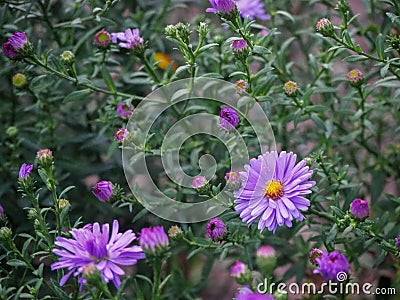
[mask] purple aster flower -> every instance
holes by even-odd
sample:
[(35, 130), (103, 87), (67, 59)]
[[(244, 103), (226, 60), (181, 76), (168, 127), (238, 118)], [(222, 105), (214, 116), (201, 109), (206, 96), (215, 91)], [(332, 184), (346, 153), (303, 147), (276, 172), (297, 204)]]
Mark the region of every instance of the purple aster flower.
[(142, 247), (144, 251), (148, 251), (154, 253), (156, 252), (157, 248), (163, 248), (168, 246), (169, 244), (169, 240), (167, 235), (164, 230), (163, 226), (154, 226), (156, 227), (142, 228), (141, 230), (139, 239), (141, 247)]
[(241, 93), (245, 91), (247, 87), (247, 82), (243, 80), (238, 80), (235, 84), (235, 88), (237, 93)]
[(357, 87), (361, 86), (364, 80), (362, 72), (358, 69), (354, 69), (350, 71), (349, 71), (347, 75), (347, 79), (352, 86)]
[(221, 240), (227, 231), (227, 229), (223, 221), (218, 218), (212, 218), (206, 226), (206, 230), (208, 237), (212, 239), (213, 241), (217, 241)]
[(240, 292), (235, 295), (236, 300), (275, 300), (275, 297), (269, 294), (261, 294), (257, 292), (252, 292), (249, 288), (248, 286), (245, 286), (240, 289)]
[(94, 35), (94, 41), (97, 46), (101, 48), (105, 48), (108, 47), (111, 41), (111, 34), (107, 31), (103, 29), (99, 31)]
[(134, 108), (132, 105), (128, 106), (125, 102), (120, 102), (117, 106), (116, 110), (119, 116), (124, 119), (129, 118), (132, 114)]
[(318, 265), (317, 262), (317, 258), (320, 258), (321, 257), (323, 253), (320, 249), (314, 248), (310, 251), (309, 258), (310, 262), (314, 265)]
[(275, 151), (271, 151), (250, 160), (250, 164), (244, 166), (245, 172), (240, 172), (242, 179), (242, 185), (240, 189), (234, 192), (235, 200), (235, 210), (240, 213), (241, 220), (251, 225), (259, 217), (258, 228), (261, 232), (266, 228), (274, 233), (277, 227), (285, 225), (291, 228), (293, 219), (303, 220), (304, 216), (300, 212), (300, 210), (307, 210), (310, 205), (310, 201), (302, 196), (311, 193), (310, 188), (315, 185), (315, 181), (308, 181), (313, 172), (309, 168), (304, 160), (296, 164), (296, 160), (297, 156), (292, 152), (288, 153), (284, 151), (279, 154)]
[(237, 261), (231, 266), (230, 271), (230, 273), (232, 277), (237, 278), (241, 277), (245, 275), (247, 271), (247, 267), (243, 262)]
[(113, 186), (111, 182), (109, 181), (101, 181), (96, 184), (96, 185), (92, 187), (92, 193), (102, 202), (108, 201), (113, 195)]
[(191, 184), (193, 188), (198, 190), (203, 188), (207, 185), (207, 181), (205, 177), (200, 175), (196, 176), (195, 176)]
[(136, 239), (136, 235), (130, 229), (123, 233), (119, 233), (119, 223), (114, 219), (110, 237), (110, 228), (109, 224), (104, 224), (100, 227), (99, 223), (93, 223), (93, 229), (75, 228), (70, 231), (72, 238), (68, 239), (60, 236), (56, 238), (55, 245), (62, 249), (56, 248), (52, 250), (56, 255), (60, 256), (59, 260), (51, 265), (51, 270), (56, 270), (65, 268), (69, 271), (61, 278), (60, 286), (63, 286), (71, 275), (77, 276), (81, 275), (78, 281), (82, 284), (87, 282), (82, 276), (85, 267), (92, 264), (96, 267), (105, 283), (112, 281), (117, 289), (121, 285), (120, 277), (126, 273), (119, 266), (130, 266), (136, 264), (139, 259), (146, 258), (140, 246), (128, 246)]
[(397, 247), (400, 251), (400, 235), (397, 239)]
[(369, 214), (369, 207), (368, 202), (362, 199), (357, 198), (355, 199), (354, 199), (350, 206), (350, 211), (355, 217), (359, 219), (363, 219), (367, 217)]
[(3, 43), (2, 50), (3, 52), (8, 58), (13, 59), (17, 59), (24, 53), (22, 53), (25, 46), (29, 44), (26, 34), (23, 32), (14, 32), (12, 35), (4, 45)]
[(328, 281), (330, 280), (337, 281), (339, 276), (344, 273), (347, 273), (349, 269), (349, 263), (345, 255), (340, 253), (337, 251), (330, 252), (332, 253), (324, 252), (319, 258), (315, 258), (319, 268), (313, 271), (314, 274), (321, 274), (324, 280)]
[(235, 1), (233, 0), (209, 0), (211, 5), (212, 5), (212, 8), (208, 8), (207, 7), (206, 12), (218, 13), (228, 13), (234, 10), (236, 6)]
[(247, 42), (243, 39), (239, 39), (241, 40), (237, 40), (233, 41), (231, 46), (234, 51), (239, 51), (239, 52), (244, 50), (247, 46)]
[(114, 134), (114, 137), (116, 141), (121, 142), (125, 140), (128, 134), (128, 133), (127, 129), (123, 128), (119, 128)]
[(1, 204), (0, 207), (0, 219), (3, 219), (4, 217), (4, 210)]
[(297, 92), (297, 83), (292, 81), (289, 81), (285, 83), (283, 87), (285, 94), (289, 96), (295, 96)]
[(139, 36), (139, 29), (127, 29), (123, 32), (111, 33), (113, 43), (117, 43), (119, 39), (120, 42), (118, 44), (121, 48), (132, 49), (132, 50), (143, 45), (144, 41), (142, 37)]
[(251, 21), (252, 20), (256, 18), (263, 21), (268, 20), (270, 19), (270, 15), (265, 12), (265, 9), (263, 1), (259, 0), (237, 0), (236, 4), (240, 13), (243, 19), (244, 18), (249, 17)]
[(220, 113), (220, 117), (218, 126), (223, 129), (227, 131), (229, 131), (235, 128), (239, 123), (239, 117), (236, 111), (229, 107), (225, 106), (221, 109)]
[(19, 173), (19, 178), (26, 179), (29, 177), (31, 172), (33, 168), (33, 165), (28, 165), (30, 164), (23, 163), (20, 168)]

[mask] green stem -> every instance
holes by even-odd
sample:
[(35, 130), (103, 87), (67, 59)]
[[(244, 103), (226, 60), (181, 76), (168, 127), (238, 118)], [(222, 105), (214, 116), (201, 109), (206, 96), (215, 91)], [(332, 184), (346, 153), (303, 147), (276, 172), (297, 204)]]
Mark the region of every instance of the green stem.
[(153, 264), (153, 285), (152, 296), (152, 300), (157, 300), (161, 299), (160, 294), (161, 274), (161, 260), (156, 258)]
[(145, 69), (148, 74), (156, 84), (160, 84), (161, 81), (160, 80), (152, 67), (144, 54), (142, 55), (139, 56), (139, 57), (141, 60)]

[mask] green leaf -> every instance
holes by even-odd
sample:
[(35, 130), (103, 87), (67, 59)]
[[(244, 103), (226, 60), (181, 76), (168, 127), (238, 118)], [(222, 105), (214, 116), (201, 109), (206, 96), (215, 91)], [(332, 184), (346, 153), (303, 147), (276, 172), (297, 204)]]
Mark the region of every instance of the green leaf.
[(109, 89), (111, 91), (114, 93), (118, 92), (117, 91), (114, 82), (105, 65), (103, 65), (101, 69), (101, 74), (102, 72), (103, 79), (106, 85)]
[(69, 103), (67, 102), (77, 101), (82, 99), (88, 96), (92, 93), (92, 90), (88, 89), (85, 89), (81, 90), (75, 91), (71, 93), (64, 98), (63, 103)]
[(14, 267), (27, 267), (27, 264), (23, 261), (16, 259), (11, 259), (7, 261), (7, 264)]
[[(377, 54), (380, 59), (384, 60), (384, 44), (385, 46), (384, 36), (380, 33), (377, 38), (376, 40), (376, 44)], [(383, 75), (382, 77), (384, 77)]]

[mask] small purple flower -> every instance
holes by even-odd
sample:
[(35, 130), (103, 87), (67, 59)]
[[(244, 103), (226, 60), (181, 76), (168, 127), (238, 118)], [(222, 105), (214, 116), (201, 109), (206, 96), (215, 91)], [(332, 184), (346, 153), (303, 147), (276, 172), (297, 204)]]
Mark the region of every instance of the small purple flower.
[(354, 199), (350, 206), (350, 211), (355, 217), (359, 219), (363, 219), (367, 217), (369, 214), (369, 207), (368, 202), (362, 199), (357, 198), (355, 199)]
[(321, 274), (325, 281), (330, 281), (328, 280), (338, 281), (338, 277), (343, 273), (347, 273), (349, 269), (349, 263), (345, 255), (340, 253), (337, 251), (330, 252), (332, 253), (324, 252), (319, 258), (315, 258), (319, 268), (313, 271), (314, 274)]
[(252, 20), (256, 18), (262, 21), (268, 20), (270, 19), (270, 15), (265, 12), (265, 9), (263, 1), (259, 0), (237, 0), (236, 4), (242, 18), (244, 18), (249, 17), (251, 21)]
[(235, 1), (233, 0), (209, 0), (211, 5), (212, 5), (212, 8), (208, 8), (207, 7), (206, 12), (218, 13), (223, 13), (225, 14), (230, 12), (234, 10), (236, 6)]
[(362, 72), (358, 69), (354, 69), (350, 71), (349, 71), (347, 75), (347, 79), (352, 86), (356, 87), (360, 87), (364, 80)]
[(317, 248), (313, 248), (310, 252), (309, 257), (310, 262), (314, 265), (318, 265), (317, 262), (317, 258), (320, 258), (321, 257), (323, 253), (322, 250), (321, 250)]
[(262, 36), (267, 36), (269, 34), (269, 30), (265, 29), (262, 29), (264, 30), (260, 30), (262, 31), (260, 32)]
[(92, 187), (92, 193), (102, 202), (108, 201), (113, 195), (113, 186), (111, 182), (109, 181), (101, 181), (96, 184), (96, 185)]
[(199, 176), (195, 176), (191, 184), (193, 188), (198, 190), (206, 186), (207, 182), (206, 178), (204, 176), (198, 175)]
[(3, 219), (4, 217), (4, 210), (1, 204), (0, 207), (0, 219)]
[(400, 251), (400, 235), (397, 239), (397, 247)]
[(246, 90), (247, 86), (247, 82), (243, 80), (237, 80), (235, 84), (235, 88), (237, 93), (242, 93)]
[(238, 171), (230, 170), (232, 171), (227, 172), (225, 176), (225, 180), (226, 180), (228, 186), (234, 189), (236, 189), (240, 187), (241, 183), (241, 179), (240, 175)]
[(276, 256), (276, 252), (274, 248), (272, 246), (268, 245), (263, 245), (259, 247), (256, 252), (256, 257), (264, 258), (274, 256)]
[(30, 164), (23, 163), (20, 168), (19, 173), (19, 178), (26, 179), (29, 177), (31, 172), (33, 168), (33, 165), (28, 165)]
[(120, 102), (117, 106), (116, 110), (119, 116), (124, 119), (129, 118), (132, 114), (134, 108), (132, 105), (128, 106), (125, 102)]
[(227, 229), (223, 221), (218, 218), (212, 218), (206, 226), (206, 230), (208, 237), (212, 239), (213, 241), (217, 241), (221, 240), (227, 231)]
[(229, 107), (225, 106), (221, 109), (220, 113), (220, 117), (218, 126), (223, 129), (227, 131), (229, 131), (233, 129), (238, 126), (239, 122), (239, 117), (237, 112), (233, 109)]
[(111, 33), (113, 43), (117, 43), (119, 39), (120, 42), (117, 44), (122, 48), (130, 49), (132, 50), (143, 45), (144, 41), (142, 37), (139, 36), (139, 29), (127, 29), (123, 32)]
[(234, 51), (238, 51), (240, 52), (247, 48), (247, 42), (243, 39), (239, 39), (241, 40), (237, 40), (233, 41), (231, 46)]
[(141, 247), (142, 247), (144, 251), (148, 251), (154, 253), (156, 252), (157, 248), (163, 248), (168, 246), (169, 244), (169, 240), (167, 235), (164, 230), (163, 226), (154, 226), (156, 227), (142, 228), (141, 230), (139, 239)]
[(119, 142), (123, 142), (126, 138), (128, 134), (128, 133), (127, 129), (123, 128), (119, 128), (114, 134), (114, 136), (115, 140)]
[(99, 47), (104, 48), (108, 47), (111, 41), (111, 34), (107, 31), (103, 29), (99, 31), (94, 35), (94, 40), (95, 44)]
[(247, 267), (243, 262), (237, 261), (231, 266), (230, 271), (230, 273), (232, 277), (237, 278), (241, 277), (245, 275), (247, 271)]
[(23, 54), (22, 52), (25, 46), (29, 44), (26, 34), (23, 32), (14, 32), (7, 42), (3, 44), (2, 49), (3, 53), (9, 58), (12, 59), (17, 59)]
[(61, 278), (60, 286), (63, 286), (71, 275), (77, 276), (81, 275), (78, 281), (82, 286), (87, 281), (82, 277), (84, 270), (88, 273), (88, 269), (94, 271), (94, 267), (87, 267), (93, 265), (97, 268), (103, 280), (107, 283), (112, 280), (117, 289), (120, 285), (120, 276), (125, 275), (124, 270), (119, 266), (130, 266), (136, 264), (138, 260), (146, 258), (140, 246), (128, 246), (136, 239), (136, 235), (130, 229), (123, 233), (119, 233), (119, 223), (114, 219), (110, 237), (110, 228), (109, 224), (104, 224), (100, 227), (99, 223), (94, 223), (92, 229), (86, 229), (82, 228), (78, 229), (74, 228), (69, 232), (73, 238), (66, 238), (58, 236), (54, 244), (62, 249), (55, 248), (51, 251), (59, 256), (59, 260), (51, 265), (51, 270), (56, 270), (65, 268), (69, 271)]
[(250, 160), (250, 164), (244, 166), (245, 172), (240, 172), (242, 180), (242, 185), (240, 189), (234, 192), (235, 199), (235, 210), (240, 213), (240, 219), (250, 225), (258, 218), (258, 229), (261, 231), (266, 228), (274, 233), (277, 227), (285, 225), (291, 228), (293, 219), (303, 220), (304, 216), (300, 212), (300, 210), (307, 210), (310, 205), (310, 201), (303, 196), (311, 193), (310, 188), (315, 185), (315, 181), (308, 181), (313, 173), (303, 160), (296, 164), (296, 160), (297, 156), (293, 153), (271, 151)]
[(252, 292), (248, 286), (245, 286), (240, 289), (240, 291), (235, 296), (236, 300), (275, 300), (275, 297), (269, 294), (261, 294), (257, 292)]
[(283, 87), (285, 94), (289, 96), (295, 96), (297, 91), (297, 83), (292, 81), (289, 81), (285, 83)]
[(37, 156), (36, 156), (39, 162), (43, 163), (47, 161), (51, 161), (53, 159), (52, 152), (50, 149), (46, 148), (42, 148), (37, 152)]

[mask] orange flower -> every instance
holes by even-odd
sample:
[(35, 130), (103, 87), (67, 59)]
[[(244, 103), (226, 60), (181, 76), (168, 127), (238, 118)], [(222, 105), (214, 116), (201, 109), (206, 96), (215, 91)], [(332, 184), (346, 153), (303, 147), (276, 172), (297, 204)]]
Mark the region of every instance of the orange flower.
[(173, 62), (172, 69), (174, 71), (176, 70), (177, 66), (175, 62), (166, 54), (161, 52), (157, 52), (154, 54), (154, 58), (157, 63), (157, 66), (162, 69), (164, 70), (167, 69), (171, 62)]

